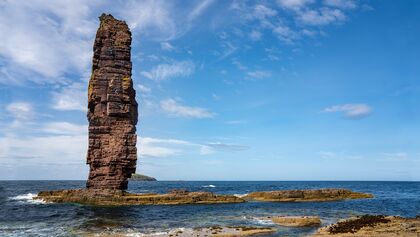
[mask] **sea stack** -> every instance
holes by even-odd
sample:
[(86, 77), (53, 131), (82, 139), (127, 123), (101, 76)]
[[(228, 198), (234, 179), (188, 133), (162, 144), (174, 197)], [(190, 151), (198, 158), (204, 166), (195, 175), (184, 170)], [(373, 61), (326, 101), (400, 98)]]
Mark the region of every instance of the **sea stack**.
[(135, 92), (132, 81), (131, 44), (131, 33), (126, 22), (115, 19), (112, 15), (102, 14), (100, 18), (100, 25), (97, 31), (93, 49), (93, 59), (92, 72), (88, 88), (88, 111), (87, 116), (89, 123), (89, 143), (87, 155), (87, 163), (90, 167), (89, 176), (86, 185), (88, 189), (115, 190), (127, 190), (128, 179), (135, 172), (137, 156), (136, 142), (137, 138), (136, 131), (136, 126), (138, 118), (138, 105), (135, 99)]

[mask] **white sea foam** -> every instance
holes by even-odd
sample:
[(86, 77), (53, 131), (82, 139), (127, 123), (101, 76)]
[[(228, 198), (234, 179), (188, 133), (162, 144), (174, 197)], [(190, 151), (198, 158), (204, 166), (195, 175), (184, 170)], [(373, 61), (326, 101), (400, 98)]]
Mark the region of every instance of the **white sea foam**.
[(24, 194), (13, 197), (10, 197), (9, 200), (18, 201), (18, 202), (34, 204), (41, 204), (45, 203), (45, 201), (37, 199), (34, 199), (34, 197), (37, 197), (37, 194), (29, 193), (25, 194)]
[(246, 216), (242, 216), (242, 219), (246, 220), (252, 223), (252, 224), (263, 225), (274, 225), (274, 221), (273, 223), (271, 220), (259, 218), (258, 217)]
[(182, 228), (175, 228), (168, 231), (155, 232), (149, 233), (139, 233), (141, 232), (134, 233), (130, 233), (125, 235), (125, 236), (134, 237), (163, 237), (172, 236), (176, 236), (178, 232), (184, 233), (186, 233), (184, 232), (191, 233), (192, 236), (193, 230), (194, 229), (188, 228), (184, 228), (180, 227)]
[(255, 218), (251, 219), (257, 224), (262, 225), (273, 225), (274, 223), (270, 220)]
[(215, 188), (216, 186), (211, 184), (209, 185), (204, 185), (201, 187), (208, 188)]
[(247, 193), (245, 194), (235, 194), (233, 195), (239, 198), (242, 198), (248, 195)]

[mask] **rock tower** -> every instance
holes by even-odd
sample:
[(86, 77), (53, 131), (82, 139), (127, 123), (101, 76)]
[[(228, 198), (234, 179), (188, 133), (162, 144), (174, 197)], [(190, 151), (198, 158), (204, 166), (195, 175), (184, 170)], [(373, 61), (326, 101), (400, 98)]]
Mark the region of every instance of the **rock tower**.
[(90, 167), (89, 177), (86, 185), (88, 189), (117, 190), (127, 190), (128, 178), (135, 172), (137, 156), (136, 141), (136, 127), (138, 116), (137, 104), (131, 76), (132, 65), (131, 60), (131, 33), (126, 23), (116, 19), (111, 15), (101, 14), (100, 19), (100, 24), (93, 47), (93, 57), (92, 74), (89, 82), (88, 93), (88, 111), (87, 115), (89, 123), (89, 144), (87, 156), (87, 163)]

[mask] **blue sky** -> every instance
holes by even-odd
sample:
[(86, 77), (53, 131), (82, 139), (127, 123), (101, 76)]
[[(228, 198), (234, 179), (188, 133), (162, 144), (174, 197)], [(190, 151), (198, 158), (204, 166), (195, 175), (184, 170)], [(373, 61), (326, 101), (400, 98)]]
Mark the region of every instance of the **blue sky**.
[(86, 117), (87, 83), (90, 76), (92, 46), (100, 13), (105, 12), (127, 21), (133, 33), (133, 74), (140, 113), (138, 128), (138, 172), (164, 180), (420, 180), (420, 106), (420, 45), (420, 3), (415, 0), (394, 1), (316, 0), (234, 1), (205, 0), (201, 1), (81, 1), (0, 1), (0, 146), (0, 179), (86, 179), (88, 170), (85, 163), (87, 144), (87, 122)]

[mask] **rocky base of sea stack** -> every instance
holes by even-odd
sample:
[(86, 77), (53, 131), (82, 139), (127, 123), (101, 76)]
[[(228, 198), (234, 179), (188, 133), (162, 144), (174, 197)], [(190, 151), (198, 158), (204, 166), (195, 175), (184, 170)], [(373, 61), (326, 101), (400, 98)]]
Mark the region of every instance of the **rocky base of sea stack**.
[(142, 194), (135, 194), (117, 190), (76, 189), (75, 189), (73, 190), (41, 191), (35, 198), (46, 202), (61, 203), (75, 203), (91, 205), (117, 206), (122, 205), (168, 205), (191, 204), (206, 204), (237, 203), (246, 202), (242, 199), (231, 195), (217, 195), (210, 192), (190, 192), (183, 190), (175, 190), (165, 194), (148, 193)]
[(264, 192), (257, 192), (251, 193), (242, 198), (231, 195), (219, 195), (209, 192), (189, 192), (185, 190), (173, 190), (166, 194), (147, 193), (143, 194), (134, 194), (119, 190), (83, 189), (77, 189), (73, 190), (43, 191), (34, 198), (48, 202), (61, 203), (75, 203), (95, 205), (166, 205), (189, 204), (205, 204), (228, 203), (239, 203), (249, 201), (270, 201), (285, 202), (336, 201), (348, 199), (354, 199), (373, 198), (372, 194), (354, 192), (350, 190), (342, 189), (295, 190), (288, 190)]
[(375, 197), (371, 194), (367, 193), (354, 192), (350, 190), (346, 189), (338, 189), (331, 188), (327, 189), (305, 190), (283, 190), (277, 191), (259, 192), (255, 192), (248, 194), (243, 198), (247, 200), (260, 201), (283, 202), (312, 202), (333, 201), (337, 201), (349, 199), (360, 199), (371, 198)]
[(414, 218), (406, 218), (394, 216), (367, 215), (363, 216), (347, 219), (320, 229), (318, 231), (314, 236), (320, 237), (321, 236), (350, 237), (363, 237), (367, 236), (372, 237), (389, 237), (393, 236), (416, 237), (420, 236), (420, 217)]

